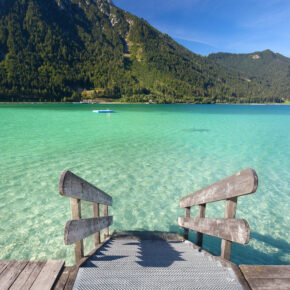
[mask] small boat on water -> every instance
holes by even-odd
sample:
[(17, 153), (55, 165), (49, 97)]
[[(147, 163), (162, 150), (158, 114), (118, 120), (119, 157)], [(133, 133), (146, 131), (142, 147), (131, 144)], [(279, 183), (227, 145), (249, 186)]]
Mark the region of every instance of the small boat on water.
[(106, 109), (108, 110), (93, 110), (93, 113), (115, 113), (115, 111), (114, 110), (110, 110)]

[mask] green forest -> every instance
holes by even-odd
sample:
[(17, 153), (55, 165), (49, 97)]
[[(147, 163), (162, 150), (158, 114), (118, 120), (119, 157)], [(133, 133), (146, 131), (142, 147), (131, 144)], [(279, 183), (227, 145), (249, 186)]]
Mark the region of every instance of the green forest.
[(125, 102), (147, 102), (151, 100), (156, 103), (256, 103), (273, 102), (280, 103), (290, 100), (290, 59), (269, 51), (259, 52), (246, 55), (216, 54), (206, 57), (193, 53), (180, 45), (167, 35), (161, 33), (145, 21), (115, 6), (108, 0), (0, 0), (0, 102), (8, 101), (71, 102), (89, 98), (93, 99), (114, 100)]

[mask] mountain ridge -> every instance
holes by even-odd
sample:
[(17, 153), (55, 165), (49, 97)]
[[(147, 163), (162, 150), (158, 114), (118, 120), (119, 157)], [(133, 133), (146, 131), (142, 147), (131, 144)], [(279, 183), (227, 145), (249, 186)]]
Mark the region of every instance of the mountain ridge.
[(111, 0), (0, 0), (0, 53), (2, 61), (0, 61), (0, 101), (69, 101), (81, 99), (81, 90), (92, 90), (93, 94), (82, 96), (93, 98), (111, 98), (129, 102), (146, 102), (150, 100), (159, 103), (188, 102), (192, 103), (259, 102), (281, 102), (289, 97), (288, 91), (277, 89), (278, 85), (264, 81), (260, 75), (249, 80), (249, 74), (241, 69), (222, 61), (215, 56), (203, 57), (188, 50), (167, 35), (161, 33), (147, 22), (115, 6)]
[(246, 75), (248, 79), (252, 80), (255, 79), (262, 83), (265, 87), (266, 86), (270, 85), (280, 91), (286, 96), (290, 96), (290, 58), (288, 58), (279, 53), (276, 53), (268, 49), (263, 51), (257, 51), (252, 53), (240, 54), (222, 53), (210, 54), (208, 57), (214, 61), (228, 68), (231, 68), (239, 71)]

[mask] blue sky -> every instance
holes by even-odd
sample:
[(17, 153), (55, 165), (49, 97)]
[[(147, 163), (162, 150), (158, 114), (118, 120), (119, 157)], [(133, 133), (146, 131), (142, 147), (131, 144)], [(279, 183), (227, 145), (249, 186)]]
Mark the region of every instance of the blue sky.
[(274, 51), (290, 57), (290, 0), (147, 0), (143, 1), (137, 0), (113, 0), (115, 5), (136, 15), (145, 19), (160, 31), (169, 35), (177, 41), (193, 51), (203, 55), (218, 51), (240, 53), (246, 53), (270, 49)]

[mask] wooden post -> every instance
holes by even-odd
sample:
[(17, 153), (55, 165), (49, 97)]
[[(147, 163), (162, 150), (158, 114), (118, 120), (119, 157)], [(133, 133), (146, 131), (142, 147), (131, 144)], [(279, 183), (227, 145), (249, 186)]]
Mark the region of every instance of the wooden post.
[[(185, 218), (190, 218), (190, 212), (191, 208), (190, 207), (186, 207), (185, 210)], [(183, 236), (185, 240), (188, 240), (189, 230), (190, 229), (184, 228), (184, 232)]]
[[(93, 211), (94, 217), (99, 217), (99, 203), (93, 203)], [(100, 236), (100, 232), (96, 232), (94, 236), (95, 244), (96, 248), (100, 243), (101, 241)]]
[[(71, 211), (73, 220), (80, 220), (81, 218), (81, 203), (80, 199), (70, 198)], [(75, 243), (75, 259), (76, 265), (84, 256), (84, 251), (83, 240), (81, 240)]]
[[(226, 202), (225, 212), (224, 217), (227, 218), (235, 218), (236, 213), (237, 201), (237, 197), (232, 197), (234, 198), (227, 199)], [(232, 243), (233, 242), (222, 239), (221, 248), (221, 256), (223, 259), (230, 260)]]
[[(199, 212), (198, 217), (200, 218), (204, 218), (205, 216), (206, 204), (203, 204), (199, 205)], [(203, 238), (203, 234), (199, 232), (197, 232), (196, 244), (200, 247), (202, 247)]]
[[(104, 238), (105, 240), (108, 236), (109, 238), (109, 228), (108, 227), (104, 229)], [(103, 205), (104, 216), (108, 216), (108, 205)]]

